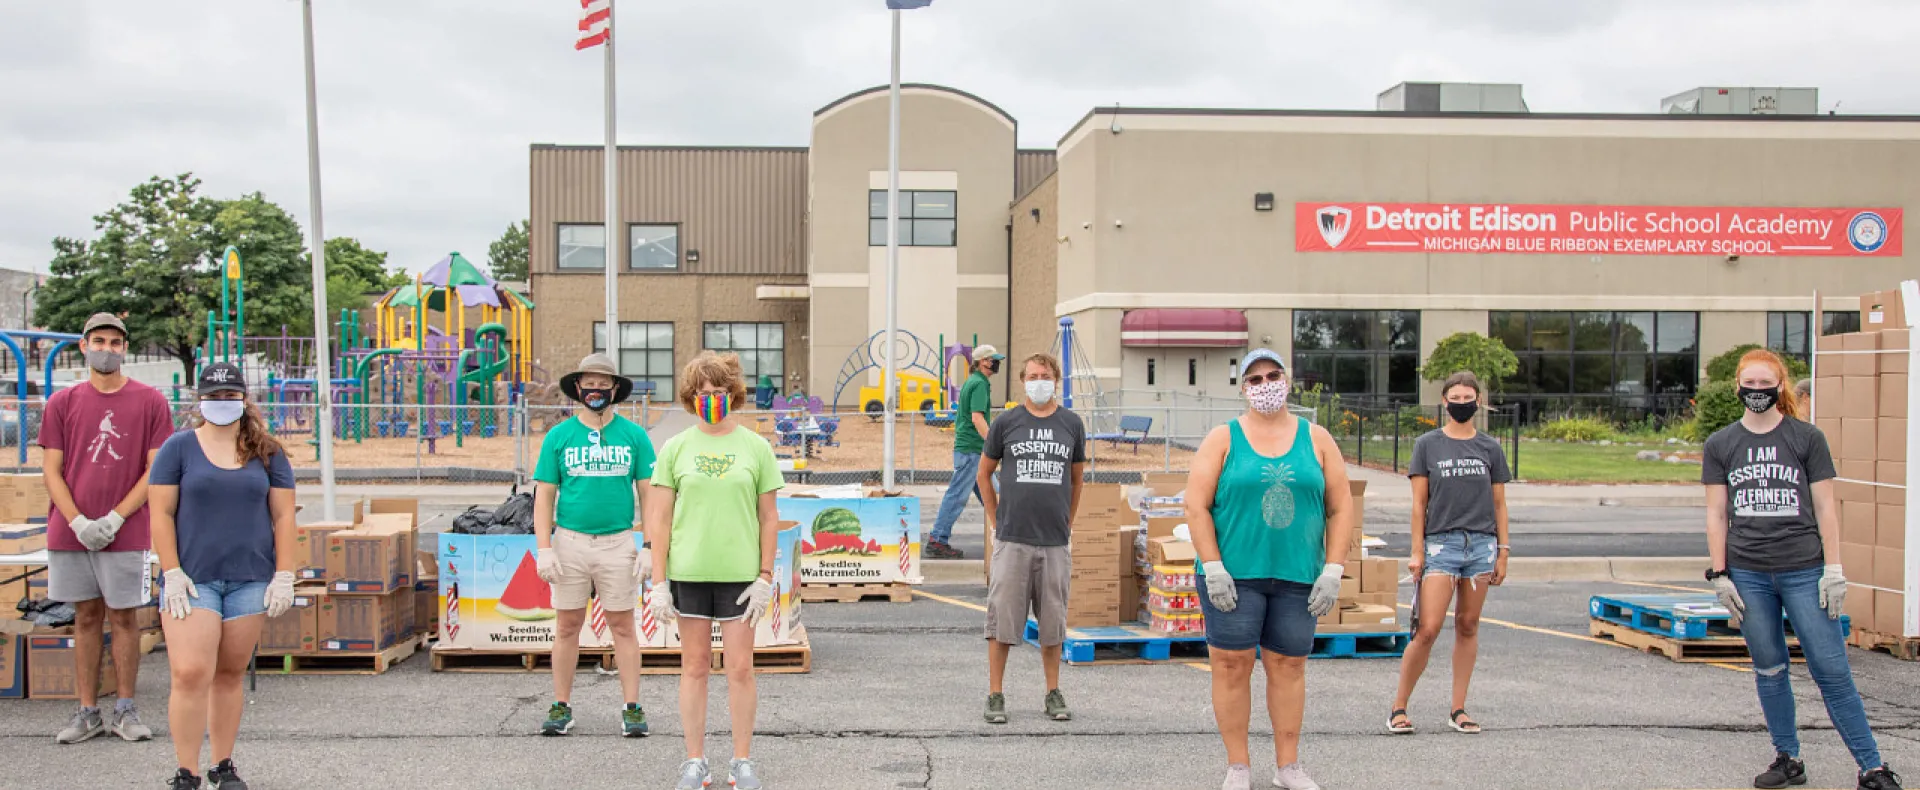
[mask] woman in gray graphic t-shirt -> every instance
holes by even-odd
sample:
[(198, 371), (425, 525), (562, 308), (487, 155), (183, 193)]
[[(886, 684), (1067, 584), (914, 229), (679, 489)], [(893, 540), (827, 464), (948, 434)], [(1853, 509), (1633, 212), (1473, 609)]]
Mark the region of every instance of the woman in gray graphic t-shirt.
[(1403, 657), (1399, 684), (1389, 722), (1390, 733), (1407, 734), (1415, 731), (1406, 711), (1456, 593), (1452, 699), (1449, 727), (1464, 733), (1479, 733), (1481, 726), (1466, 713), (1466, 696), (1477, 656), (1477, 623), (1490, 586), (1502, 584), (1506, 575), (1508, 523), (1504, 486), (1511, 478), (1508, 462), (1498, 440), (1476, 430), (1473, 422), (1479, 410), (1482, 388), (1475, 374), (1463, 371), (1453, 374), (1443, 383), (1446, 417), (1444, 426), (1418, 438), (1408, 467), (1413, 497), (1410, 571), (1415, 578), (1415, 634)]
[(1711, 567), (1706, 574), (1736, 627), (1742, 631), (1752, 659), (1759, 700), (1776, 755), (1766, 771), (1756, 776), (1754, 787), (1779, 788), (1808, 781), (1801, 761), (1784, 621), (1790, 621), (1831, 720), (1857, 762), (1861, 790), (1898, 790), (1900, 781), (1883, 763), (1850, 672), (1840, 622), (1849, 587), (1839, 560), (1840, 528), (1832, 481), (1837, 475), (1825, 435), (1800, 418), (1799, 402), (1782, 360), (1769, 350), (1754, 350), (1743, 356), (1737, 368), (1738, 397), (1746, 409), (1740, 420), (1713, 434), (1704, 446), (1702, 482), (1706, 486), (1707, 530)]

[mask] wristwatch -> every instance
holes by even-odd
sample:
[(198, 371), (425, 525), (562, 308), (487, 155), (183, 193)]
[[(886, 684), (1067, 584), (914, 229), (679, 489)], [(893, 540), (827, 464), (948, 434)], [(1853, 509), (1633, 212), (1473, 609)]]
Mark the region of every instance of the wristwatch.
[(1705, 580), (1711, 582), (1719, 578), (1728, 576), (1728, 572), (1724, 570), (1714, 570), (1710, 568), (1705, 573)]

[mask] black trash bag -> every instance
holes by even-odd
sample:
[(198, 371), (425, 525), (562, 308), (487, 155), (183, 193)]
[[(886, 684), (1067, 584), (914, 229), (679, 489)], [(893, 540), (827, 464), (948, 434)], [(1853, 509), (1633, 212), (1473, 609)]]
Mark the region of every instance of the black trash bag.
[(486, 535), (524, 535), (533, 533), (531, 526), (525, 526), (515, 523), (494, 524), (487, 528)]
[(501, 505), (493, 510), (493, 525), (498, 526), (512, 526), (514, 531), (494, 534), (533, 534), (533, 496), (529, 493), (514, 493)]
[(475, 506), (471, 507), (461, 514), (455, 517), (450, 531), (456, 534), (485, 534), (488, 527), (492, 524), (494, 517), (493, 511)]
[(22, 602), (19, 608), (25, 615), (23, 619), (31, 620), (36, 626), (47, 628), (59, 628), (73, 625), (75, 620), (75, 610), (71, 604), (44, 600), (32, 601), (32, 606), (25, 605), (29, 602)]

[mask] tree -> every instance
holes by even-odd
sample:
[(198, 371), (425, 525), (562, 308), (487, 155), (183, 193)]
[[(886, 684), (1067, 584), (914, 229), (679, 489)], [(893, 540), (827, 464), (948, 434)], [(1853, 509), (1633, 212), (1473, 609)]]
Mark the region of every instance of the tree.
[(198, 195), (201, 182), (189, 173), (169, 178), (156, 176), (130, 190), (128, 200), (93, 218), (97, 237), (91, 241), (56, 237), (49, 277), (35, 303), (35, 322), (60, 331), (75, 331), (95, 312), (112, 312), (124, 318), (134, 347), (159, 349), (181, 361), (184, 379), (191, 379), (196, 349), (204, 341), (208, 312), (218, 307), (220, 295), (219, 262), (225, 246), (234, 245), (241, 256), (247, 293), (246, 318), (252, 334), (277, 333), (281, 325), (311, 325), (312, 288), (310, 270), (304, 263), (301, 228), (284, 210), (255, 193), (233, 200), (217, 200)]
[[(328, 311), (337, 317), (339, 310), (365, 310), (372, 304), (368, 293), (383, 291), (409, 283), (413, 280), (405, 271), (386, 269), (387, 253), (367, 249), (356, 239), (349, 237), (334, 237), (326, 241)], [(310, 254), (307, 258), (307, 267), (311, 269)]]
[(526, 281), (529, 276), (529, 241), (530, 223), (524, 220), (519, 223), (509, 225), (501, 237), (489, 246), (488, 265), (491, 275), (497, 280)]
[(1474, 373), (1489, 391), (1498, 391), (1502, 382), (1518, 370), (1518, 360), (1501, 340), (1469, 332), (1460, 332), (1446, 337), (1439, 342), (1421, 371), (1422, 379), (1431, 382), (1442, 381), (1453, 373), (1464, 370)]
[[(1708, 381), (1734, 382), (1738, 374), (1737, 368), (1740, 358), (1750, 351), (1766, 348), (1752, 343), (1736, 346), (1711, 359), (1705, 368)], [(1781, 355), (1791, 377), (1797, 381), (1808, 377), (1810, 371), (1807, 363), (1795, 357)]]

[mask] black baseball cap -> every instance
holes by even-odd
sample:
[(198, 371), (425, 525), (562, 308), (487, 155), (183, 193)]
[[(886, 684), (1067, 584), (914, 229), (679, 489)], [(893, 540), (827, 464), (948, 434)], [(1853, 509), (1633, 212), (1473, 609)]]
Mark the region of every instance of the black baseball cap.
[(238, 366), (228, 362), (217, 362), (209, 365), (200, 372), (196, 389), (199, 395), (204, 396), (219, 392), (231, 391), (246, 393), (246, 384), (243, 373)]

